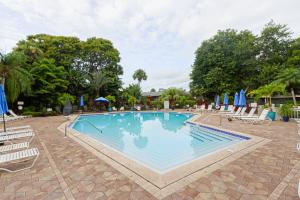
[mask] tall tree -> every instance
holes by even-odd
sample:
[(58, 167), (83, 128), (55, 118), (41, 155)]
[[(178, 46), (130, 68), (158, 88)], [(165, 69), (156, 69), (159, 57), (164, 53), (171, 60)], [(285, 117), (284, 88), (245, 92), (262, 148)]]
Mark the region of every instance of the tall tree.
[(29, 93), (31, 90), (32, 81), (32, 77), (30, 73), (25, 69), (23, 67), (25, 64), (26, 59), (24, 55), (21, 53), (15, 52), (11, 52), (13, 53), (3, 54), (0, 53), (0, 69), (1, 81), (4, 86), (5, 86), (8, 98), (11, 103), (14, 103), (18, 98), (21, 93), (26, 92), (24, 93)]
[(268, 84), (274, 81), (279, 72), (283, 70), (285, 65), (282, 65), (287, 61), (289, 54), (289, 50), (291, 46), (292, 42), (292, 34), (289, 29), (286, 25), (276, 24), (272, 20), (265, 26), (258, 38), (257, 43), (260, 51), (257, 57), (259, 62), (258, 65), (259, 69), (259, 73), (256, 80), (260, 85)]
[(90, 80), (90, 85), (92, 89), (96, 92), (97, 96), (97, 98), (100, 94), (100, 89), (104, 87), (105, 85), (109, 83), (109, 79), (106, 78), (102, 72), (98, 71), (96, 72), (91, 73), (89, 80)]
[(258, 42), (257, 42), (260, 49), (259, 59), (260, 61), (271, 65), (282, 64), (286, 61), (288, 57), (289, 49), (291, 47), (292, 41), (292, 34), (287, 25), (276, 24), (272, 19), (270, 22), (266, 24), (259, 37), (258, 38)]
[(300, 37), (296, 39), (295, 39), (292, 44), (290, 50), (290, 54), (287, 61), (287, 66), (294, 67), (300, 69)]
[(220, 31), (210, 39), (203, 42), (200, 47), (196, 51), (196, 57), (192, 68), (192, 72), (190, 76), (192, 80), (190, 86), (193, 94), (207, 97), (213, 99), (215, 95), (224, 92), (232, 93), (241, 89), (242, 88), (257, 88), (257, 83), (253, 80), (258, 72), (256, 57), (258, 50), (256, 45), (256, 38), (250, 31), (242, 31), (240, 32), (230, 29), (224, 31)]
[(107, 78), (111, 80), (102, 90), (105, 94), (117, 94), (119, 88), (121, 88), (122, 83), (119, 76), (123, 74), (123, 68), (119, 65), (120, 59), (119, 53), (110, 41), (100, 38), (90, 38), (85, 41), (81, 41), (78, 37), (60, 36), (56, 36), (44, 34), (29, 35), (26, 40), (19, 41), (14, 51), (23, 52), (27, 58), (27, 66), (29, 70), (32, 66), (32, 62), (37, 62), (43, 58), (54, 59), (54, 64), (57, 66), (63, 66), (67, 72), (66, 79), (70, 82), (66, 91), (64, 91), (72, 95), (77, 96), (80, 94), (88, 92), (89, 87), (86, 81), (86, 78), (89, 74), (100, 70)]
[(133, 79), (135, 80), (137, 79), (138, 81), (139, 86), (142, 80), (147, 80), (147, 75), (145, 71), (141, 69), (139, 69), (135, 71), (133, 75)]

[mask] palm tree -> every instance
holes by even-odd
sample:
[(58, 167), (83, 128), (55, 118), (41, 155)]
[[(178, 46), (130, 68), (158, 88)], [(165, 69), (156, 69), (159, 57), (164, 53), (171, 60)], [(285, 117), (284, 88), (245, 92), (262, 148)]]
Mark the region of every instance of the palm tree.
[(265, 98), (268, 99), (268, 106), (271, 107), (272, 103), (272, 96), (275, 94), (283, 94), (285, 91), (285, 85), (281, 83), (279, 84), (273, 82), (267, 85), (262, 86), (248, 93), (249, 96), (255, 96), (256, 101), (261, 98)]
[(290, 88), (293, 99), (294, 105), (298, 104), (296, 102), (296, 100), (294, 90), (294, 86), (300, 84), (300, 70), (296, 68), (287, 68), (277, 76), (276, 79), (275, 83), (281, 83), (285, 84), (285, 86)]
[(160, 98), (163, 100), (166, 100), (170, 102), (171, 109), (172, 107), (173, 109), (173, 105), (175, 101), (176, 100), (181, 97), (184, 93), (184, 91), (180, 89), (174, 88), (170, 88), (166, 90), (162, 93)]
[(133, 79), (136, 80), (137, 79), (139, 84), (139, 86), (142, 80), (147, 80), (147, 76), (145, 71), (141, 69), (139, 69), (135, 71), (133, 75)]
[(109, 80), (102, 72), (98, 71), (96, 72), (91, 73), (91, 74), (89, 78), (91, 87), (94, 89), (98, 97), (100, 93), (100, 89), (110, 82)]
[(31, 91), (31, 87), (33, 80), (33, 79), (30, 73), (24, 68), (23, 67), (25, 64), (26, 59), (25, 58), (24, 54), (23, 54), (19, 52), (13, 52), (6, 54), (1, 54), (0, 52), (0, 69), (1, 83), (5, 86), (7, 93), (8, 98), (11, 103), (15, 102), (18, 98), (21, 93), (28, 93)]

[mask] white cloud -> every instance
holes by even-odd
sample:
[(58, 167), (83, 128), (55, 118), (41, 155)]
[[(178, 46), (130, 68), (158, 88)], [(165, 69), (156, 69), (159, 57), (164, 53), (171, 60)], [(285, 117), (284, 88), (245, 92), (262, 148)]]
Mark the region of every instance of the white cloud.
[(288, 0), (284, 1), (276, 0), (246, 0), (242, 1), (234, 0), (187, 0), (183, 1), (161, 0), (148, 1), (144, 0), (75, 0), (71, 1), (65, 0), (0, 0), (0, 34), (1, 40), (0, 49), (7, 51), (13, 47), (18, 40), (23, 39), (29, 34), (44, 33), (62, 35), (74, 35), (83, 39), (94, 36), (110, 39), (121, 52), (122, 62), (125, 73), (123, 79), (126, 84), (133, 82), (131, 76), (135, 69), (144, 68), (148, 74), (149, 80), (142, 84), (145, 89), (173, 86), (188, 87), (188, 82), (190, 67), (193, 62), (195, 49), (199, 46), (204, 39), (208, 39), (220, 29), (232, 28), (239, 29), (249, 29), (258, 34), (265, 24), (272, 19), (279, 23), (287, 24), (298, 37), (300, 30), (298, 24), (300, 17), (299, 9), (300, 5), (300, 0)]

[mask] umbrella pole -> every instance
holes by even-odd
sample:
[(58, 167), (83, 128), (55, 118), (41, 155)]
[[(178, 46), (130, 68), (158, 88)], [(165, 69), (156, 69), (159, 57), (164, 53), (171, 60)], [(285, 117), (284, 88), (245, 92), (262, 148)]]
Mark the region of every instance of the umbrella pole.
[(4, 128), (4, 132), (6, 132), (5, 117), (3, 112), (3, 120)]

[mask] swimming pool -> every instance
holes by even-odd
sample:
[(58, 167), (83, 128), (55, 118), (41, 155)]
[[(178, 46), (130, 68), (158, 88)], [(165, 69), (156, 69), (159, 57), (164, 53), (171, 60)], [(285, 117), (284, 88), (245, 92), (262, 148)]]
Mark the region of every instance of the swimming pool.
[(84, 135), (88, 136), (95, 139), (135, 161), (160, 173), (163, 173), (198, 158), (206, 156), (212, 153), (249, 139), (250, 138), (220, 130), (185, 122), (194, 115), (186, 113), (164, 112), (127, 112), (125, 113), (104, 114), (90, 115), (82, 115), (78, 117), (76, 121), (72, 124), (72, 128)]

